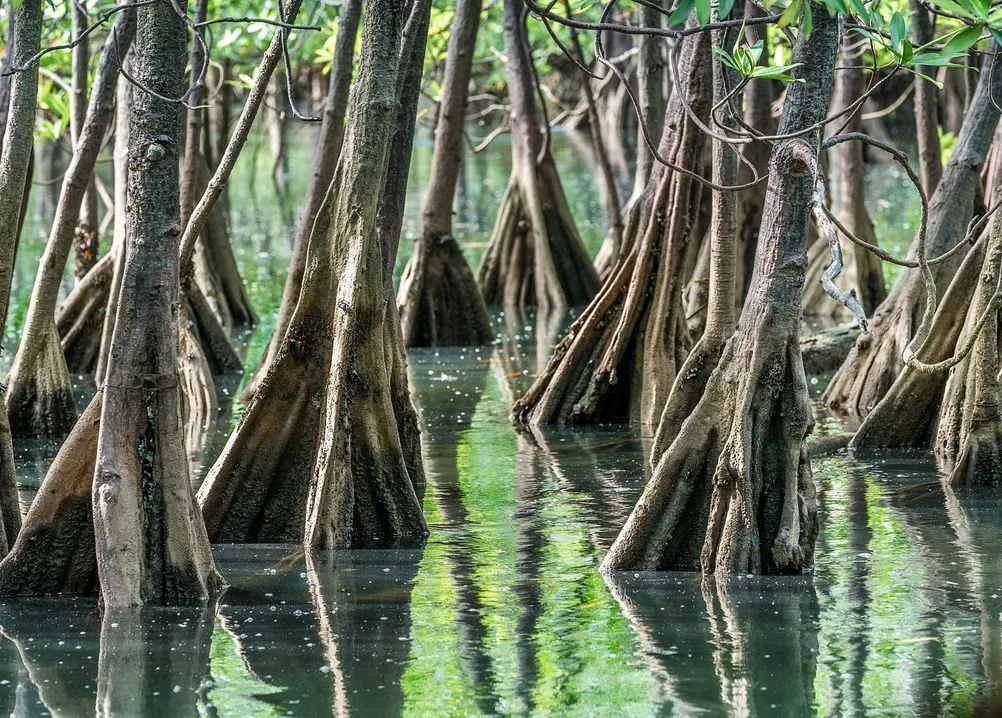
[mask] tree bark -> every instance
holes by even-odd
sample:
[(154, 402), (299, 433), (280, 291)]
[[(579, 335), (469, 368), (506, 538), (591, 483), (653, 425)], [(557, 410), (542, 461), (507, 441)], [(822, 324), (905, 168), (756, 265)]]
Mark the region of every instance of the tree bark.
[[(402, 0), (374, 0), (367, 5), (361, 73), (352, 97), (345, 145), (310, 235), (302, 289), (285, 337), (259, 383), (247, 410), (197, 494), (210, 536), (217, 541), (302, 541), (310, 517), (312, 532), (306, 531), (307, 546), (322, 536), (334, 515), (349, 523), (337, 526), (338, 538), (355, 543), (379, 541), (381, 528), (396, 536), (425, 531), (415, 490), (409, 477), (389, 385), (391, 365), (384, 328), (386, 279), (383, 251), (376, 233), (376, 215), (397, 107), (401, 37), (405, 14)], [(346, 396), (340, 392), (345, 371), (351, 373), (355, 394)], [(335, 487), (330, 484), (327, 468), (336, 469), (340, 477)], [(329, 447), (332, 440), (350, 442), (334, 450)], [(339, 502), (332, 515), (329, 503), (332, 497)], [(382, 516), (390, 526), (376, 527)]]
[[(938, 104), (938, 97), (935, 86), (930, 82), (916, 75), (913, 80), (915, 88), (914, 108), (919, 159), (923, 184), (927, 196), (932, 197), (943, 174), (942, 157), (939, 137)], [(919, 47), (934, 40), (932, 18), (924, 5), (918, 0), (910, 0), (913, 47)], [(932, 78), (935, 74), (934, 67), (920, 66), (916, 71)]]
[[(833, 149), (838, 156), (837, 171), (832, 183), (838, 190), (837, 214), (840, 222), (856, 236), (873, 245), (878, 243), (865, 201), (865, 167), (862, 144), (858, 142), (845, 142)], [(839, 278), (839, 285), (854, 293), (867, 314), (871, 314), (886, 297), (881, 260), (870, 251), (853, 243), (844, 254), (844, 266)], [(851, 318), (851, 311), (828, 295), (821, 284), (821, 277), (832, 262), (827, 242), (816, 242), (810, 247), (808, 274), (803, 303), (804, 314), (831, 316), (843, 321)], [(837, 111), (843, 111), (864, 94), (866, 87), (860, 58), (846, 57), (843, 52), (836, 81), (836, 100), (833, 104)], [(863, 132), (860, 112), (855, 112), (847, 121), (843, 132)]]
[[(658, 163), (647, 187), (637, 203), (636, 235), (623, 238), (628, 249), (597, 296), (576, 321), (528, 392), (513, 408), (514, 420), (533, 424), (632, 421), (653, 427), (657, 422), (689, 343), (681, 305), (682, 264), (699, 203), (700, 188), (692, 178)], [(684, 38), (679, 71), (682, 84), (668, 104), (659, 153), (673, 164), (698, 173), (704, 134), (686, 113), (677, 95), (683, 91), (694, 113), (706, 121), (711, 101), (710, 43), (703, 32)]]
[[(823, 402), (835, 410), (864, 417), (884, 397), (902, 368), (902, 353), (918, 324), (917, 314), (921, 311), (925, 296), (920, 269), (903, 269), (894, 286), (872, 317), (868, 334), (861, 335), (846, 360), (832, 379), (823, 396)], [(990, 73), (981, 73), (975, 94), (956, 144), (929, 205), (926, 253), (931, 260), (954, 246), (966, 236), (968, 224), (973, 214), (980, 186), (980, 170), (985, 161), (1000, 113), (992, 97), (1002, 96), (1002, 72)], [(951, 280), (962, 258), (958, 255), (931, 267), (939, 292), (943, 291)], [(917, 250), (916, 237), (908, 256), (914, 260)]]
[(118, 80), (118, 52), (128, 48), (135, 32), (135, 16), (131, 9), (118, 13), (114, 27), (105, 43), (81, 135), (63, 182), (52, 228), (36, 276), (21, 342), (12, 366), (6, 403), (15, 436), (58, 436), (69, 432), (77, 418), (69, 375), (55, 322), (55, 314), (60, 284), (73, 240), (81, 206), (106, 132), (113, 116), (115, 91)]
[[(181, 417), (181, 400), (178, 376), (179, 306), (179, 150), (181, 106), (137, 91), (130, 125), (129, 194), (124, 270), (104, 392), (93, 491), (93, 506), (98, 570), (104, 604), (107, 608), (144, 604), (179, 604), (204, 602), (222, 587), (192, 492)], [(134, 65), (137, 81), (166, 97), (179, 97), (184, 89), (187, 37), (186, 26), (167, 3), (140, 8)]]
[(453, 204), (461, 164), (468, 93), (477, 33), (482, 4), (481, 0), (459, 0), (451, 28), (435, 136), (435, 146), (422, 219), (422, 228), (401, 278), (397, 299), (404, 345), (408, 347), (477, 345), (490, 343), (494, 336), (487, 307), (453, 232)]
[[(717, 370), (711, 375), (702, 398), (660, 460), (636, 507), (603, 563), (603, 569), (701, 570), (706, 573), (797, 573), (811, 566), (818, 525), (814, 484), (805, 440), (814, 425), (799, 346), (800, 304), (806, 272), (806, 240), (817, 148), (813, 132), (801, 138), (776, 143), (770, 163), (769, 182), (752, 286), (737, 329), (725, 347)], [(805, 81), (789, 83), (779, 130), (782, 135), (808, 128), (824, 119), (831, 97), (840, 23), (820, 5), (813, 6), (814, 30), (807, 38), (802, 29), (793, 51), (794, 75)]]
[[(70, 124), (72, 145), (75, 150), (82, 132), (87, 112), (87, 89), (89, 77), (89, 38), (80, 38), (80, 34), (87, 28), (89, 21), (83, 4), (69, 0), (69, 12), (71, 19), (71, 39), (79, 43), (72, 49), (72, 62), (70, 104)], [(74, 278), (79, 281), (83, 279), (96, 262), (99, 242), (98, 199), (97, 188), (92, 175), (88, 183), (75, 232), (74, 249)]]
[(344, 0), (335, 40), (335, 51), (329, 78), (327, 101), (323, 115), (317, 146), (317, 154), (296, 236), (275, 328), (262, 361), (241, 397), (243, 403), (248, 406), (259, 382), (266, 374), (285, 337), (301, 291), (309, 240), (318, 211), (327, 194), (341, 151), (344, 135), (344, 122), (353, 70), (355, 42), (362, 14), (362, 0)]
[(538, 305), (544, 311), (562, 311), (573, 306), (582, 306), (591, 300), (598, 288), (598, 278), (576, 229), (548, 144), (542, 133), (535, 98), (534, 72), (523, 14), (525, 5), (519, 0), (504, 0), (504, 30), (509, 99), (512, 112), (512, 174), (499, 211), (493, 234), (478, 271), (477, 279), (487, 305), (522, 306)]

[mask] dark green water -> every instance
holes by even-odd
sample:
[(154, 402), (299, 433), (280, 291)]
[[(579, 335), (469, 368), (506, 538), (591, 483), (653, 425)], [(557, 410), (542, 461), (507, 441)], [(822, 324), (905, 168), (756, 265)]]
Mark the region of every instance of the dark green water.
[[(428, 488), (423, 502), (431, 534), (421, 546), (343, 553), (317, 565), (289, 559), (290, 546), (227, 546), (216, 549), (218, 566), (230, 586), (217, 605), (201, 610), (148, 609), (138, 614), (103, 614), (92, 601), (29, 601), (0, 605), (0, 711), (20, 715), (91, 715), (104, 705), (122, 715), (280, 716), (537, 714), (603, 716), (937, 716), (996, 715), (996, 682), (1002, 675), (1002, 543), (998, 499), (992, 494), (944, 494), (930, 458), (914, 456), (866, 463), (842, 456), (815, 462), (823, 519), (814, 575), (791, 578), (737, 577), (722, 583), (689, 574), (626, 573), (603, 578), (597, 565), (628, 514), (645, 481), (644, 438), (628, 426), (517, 434), (506, 420), (511, 401), (531, 382), (539, 356), (545, 359), (560, 327), (538, 327), (534, 316), (496, 316), (501, 342), (492, 348), (411, 352), (410, 363), (414, 399), (421, 409)], [(243, 159), (230, 191), (231, 229), (242, 270), (263, 323), (247, 342), (248, 363), (255, 365), (273, 324), (309, 162), (309, 136), (303, 129), (294, 140), (285, 200), (272, 189), (267, 151)], [(507, 148), (501, 145), (468, 164), (457, 222), (474, 263), (481, 252), (507, 179)], [(584, 159), (558, 134), (558, 155), (586, 241), (594, 252), (602, 234), (602, 210)], [(875, 218), (885, 245), (908, 244), (906, 186), (886, 167), (871, 172), (871, 193), (884, 201)], [(40, 481), (57, 446), (39, 442), (17, 446), (19, 476), (28, 494)], [(24, 307), (45, 222), (36, 209), (18, 268), (15, 302)], [(425, 141), (417, 148), (405, 235), (414, 236), (431, 148)]]

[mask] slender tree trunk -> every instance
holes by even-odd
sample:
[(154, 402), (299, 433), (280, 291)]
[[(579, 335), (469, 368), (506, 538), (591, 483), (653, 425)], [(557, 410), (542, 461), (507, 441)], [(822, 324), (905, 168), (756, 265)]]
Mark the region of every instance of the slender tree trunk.
[[(6, 116), (0, 156), (0, 330), (5, 328), (8, 314), (11, 283), (18, 238), (32, 163), (32, 142), (37, 101), (38, 73), (33, 69), (15, 74), (10, 84), (9, 104), (4, 106)], [(0, 409), (0, 517), (4, 521), (0, 531), (0, 555), (6, 555), (22, 526), (16, 485), (13, 446), (7, 412)], [(11, 16), (10, 36), (13, 40), (7, 54), (11, 55), (14, 66), (23, 66), (40, 48), (42, 13), (41, 3), (25, 2)]]
[[(78, 44), (72, 49), (72, 91), (70, 95), (70, 124), (72, 143), (74, 151), (81, 136), (87, 112), (87, 92), (90, 55), (89, 48), (89, 38), (79, 38), (90, 23), (82, 2), (69, 0), (69, 13), (71, 17), (71, 36)], [(74, 249), (74, 278), (81, 282), (96, 262), (99, 242), (98, 197), (96, 185), (92, 174), (88, 183), (75, 232)]]
[[(529, 391), (512, 409), (515, 420), (530, 423), (579, 423), (629, 420), (653, 427), (657, 422), (689, 343), (681, 304), (682, 264), (699, 203), (700, 188), (695, 181), (658, 163), (637, 206), (636, 234), (623, 242), (630, 249), (620, 260), (597, 296), (577, 320)], [(658, 152), (675, 165), (698, 172), (705, 135), (687, 115), (676, 92), (667, 106), (664, 133)], [(706, 121), (711, 100), (710, 43), (702, 32), (684, 38), (679, 71), (683, 92), (694, 114)]]
[(48, 242), (39, 264), (21, 342), (12, 367), (6, 400), (14, 434), (18, 436), (57, 436), (69, 432), (77, 418), (67, 366), (63, 355), (55, 322), (55, 313), (61, 279), (68, 257), (81, 207), (106, 132), (113, 116), (115, 92), (118, 79), (118, 52), (127, 49), (135, 32), (135, 17), (132, 11), (119, 12), (114, 29), (105, 42), (83, 129), (61, 189), (59, 201)]
[[(95, 380), (98, 386), (102, 385), (106, 372), (113, 331), (117, 315), (118, 303), (124, 266), (124, 253), (128, 199), (129, 168), (128, 164), (129, 148), (129, 127), (132, 110), (133, 96), (133, 86), (128, 82), (119, 84), (116, 99), (116, 130), (113, 154), (114, 170), (114, 238), (111, 252), (114, 256), (113, 275), (102, 330), (100, 350), (95, 375)], [(132, 55), (131, 52), (122, 62), (131, 67)]]
[[(763, 182), (742, 192), (740, 200), (740, 219), (738, 223), (738, 253), (736, 281), (737, 287), (736, 299), (739, 307), (743, 304), (750, 286), (755, 259), (767, 184)], [(758, 79), (749, 82), (744, 93), (744, 121), (758, 131), (767, 135), (774, 134), (775, 122), (772, 116), (772, 107), (774, 96), (772, 80)], [(744, 158), (755, 167), (759, 177), (767, 174), (771, 150), (770, 145), (764, 142), (752, 142), (741, 147)], [(768, 38), (764, 25), (748, 25), (745, 34), (749, 45), (763, 40), (764, 50), (760, 63), (766, 64), (770, 55)], [(745, 0), (745, 16), (750, 19), (760, 17), (764, 14), (760, 7), (750, 0)], [(740, 182), (745, 183), (754, 179), (746, 164), (741, 163), (739, 170)]]
[[(939, 137), (938, 104), (938, 96), (935, 86), (930, 82), (916, 75), (913, 80), (915, 88), (914, 107), (920, 167), (925, 193), (930, 197), (934, 194), (943, 172), (942, 157)], [(910, 0), (910, 5), (913, 41), (914, 47), (919, 47), (933, 40), (932, 18), (924, 5), (918, 0)], [(932, 67), (920, 66), (916, 71), (927, 76), (934, 76), (935, 72)]]
[(408, 347), (473, 345), (490, 343), (494, 335), (486, 305), (460, 247), (453, 234), (453, 203), (461, 164), (468, 93), (477, 33), (482, 5), (481, 0), (459, 0), (450, 32), (441, 103), (439, 108), (429, 185), (422, 217), (422, 229), (403, 273), (397, 298), (404, 344)]
[[(838, 187), (837, 212), (840, 222), (856, 236), (874, 245), (877, 240), (865, 201), (865, 167), (862, 144), (858, 142), (845, 142), (833, 149), (839, 159), (837, 172), (830, 173), (833, 177), (832, 184)], [(854, 293), (869, 316), (886, 297), (881, 260), (868, 250), (853, 244), (844, 255), (844, 266), (839, 278), (839, 285)], [(809, 265), (803, 305), (804, 315), (828, 315), (843, 319), (852, 319), (849, 310), (826, 293), (821, 283), (821, 277), (832, 262), (827, 242), (816, 242), (809, 250)], [(862, 66), (858, 57), (846, 57), (843, 52), (836, 80), (836, 100), (833, 104), (837, 111), (843, 111), (864, 94), (866, 87)], [(862, 132), (862, 123), (858, 111), (848, 121), (843, 132)]]
[[(901, 357), (917, 326), (925, 295), (920, 269), (904, 269), (890, 292), (871, 318), (869, 333), (861, 336), (825, 391), (823, 401), (833, 409), (864, 417), (884, 397), (903, 367)], [(1000, 113), (993, 97), (1002, 97), (1002, 72), (981, 73), (977, 89), (960, 134), (935, 192), (930, 201), (926, 251), (929, 258), (935, 258), (954, 246), (966, 236), (968, 224), (973, 214), (980, 189), (980, 172), (986, 158)], [(939, 292), (943, 291), (952, 279), (963, 255), (959, 255), (931, 267)], [(917, 247), (914, 241), (908, 256), (915, 259)]]
[(593, 297), (598, 287), (597, 275), (578, 234), (546, 139), (541, 131), (535, 96), (534, 72), (523, 14), (525, 8), (521, 0), (504, 0), (504, 30), (509, 98), (512, 110), (512, 175), (500, 208), (492, 237), (478, 272), (478, 282), (488, 305), (521, 306), (538, 305), (542, 311), (565, 311), (568, 307), (585, 305)]
[[(770, 163), (769, 184), (752, 286), (737, 329), (727, 344), (702, 398), (659, 461), (636, 507), (603, 563), (603, 569), (701, 570), (706, 573), (797, 573), (811, 565), (818, 526), (814, 484), (805, 440), (814, 424), (799, 347), (800, 304), (806, 273), (806, 240), (817, 148), (813, 132), (800, 139), (776, 143)], [(820, 5), (813, 6), (814, 30), (807, 38), (802, 29), (793, 50), (794, 75), (805, 80), (789, 84), (779, 129), (781, 135), (808, 128), (824, 119), (831, 96), (840, 22)]]
[[(652, 35), (639, 35), (636, 40), (639, 53), (637, 67), (637, 93), (639, 97), (641, 114), (651, 140), (655, 146), (659, 144), (664, 127), (663, 122), (665, 116), (666, 102), (664, 93), (666, 60), (663, 55), (666, 45), (662, 39)], [(638, 130), (636, 168), (633, 195), (634, 199), (639, 197), (647, 183), (655, 163), (655, 159)], [(663, 16), (657, 9), (643, 4), (638, 10), (640, 27), (661, 27)]]
[(330, 186), (341, 151), (344, 135), (344, 120), (348, 102), (354, 63), (354, 48), (362, 12), (362, 0), (345, 0), (339, 20), (335, 41), (335, 51), (329, 78), (328, 93), (317, 145), (317, 154), (296, 236), (275, 329), (262, 361), (241, 398), (243, 404), (249, 404), (259, 380), (265, 376), (283, 341), (299, 298), (303, 280), (309, 240), (317, 214)]
[[(221, 581), (215, 570), (206, 534), (192, 494), (181, 416), (181, 399), (178, 379), (179, 279), (179, 175), (178, 156), (181, 107), (143, 92), (135, 93), (130, 133), (129, 201), (122, 287), (105, 384), (94, 481), (93, 504), (98, 570), (106, 608), (151, 603), (180, 604), (203, 602), (219, 590)], [(140, 8), (134, 65), (137, 81), (168, 98), (182, 95), (187, 39), (186, 26), (167, 3), (160, 3)]]

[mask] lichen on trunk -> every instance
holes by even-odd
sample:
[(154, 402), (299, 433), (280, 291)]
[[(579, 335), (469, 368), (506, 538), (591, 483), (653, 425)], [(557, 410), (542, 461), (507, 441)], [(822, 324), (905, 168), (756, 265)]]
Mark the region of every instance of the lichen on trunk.
[[(632, 514), (603, 563), (605, 570), (627, 569), (700, 570), (709, 573), (791, 573), (810, 567), (818, 524), (814, 484), (805, 440), (814, 424), (799, 347), (800, 303), (806, 272), (806, 240), (817, 148), (811, 132), (801, 138), (776, 142), (770, 162), (769, 184), (751, 289), (735, 333), (728, 342), (700, 400), (662, 456)], [(809, 128), (825, 118), (831, 94), (840, 23), (819, 5), (814, 8), (814, 28), (808, 38), (802, 30), (793, 50), (794, 75), (805, 80), (789, 84), (779, 131), (784, 135)]]

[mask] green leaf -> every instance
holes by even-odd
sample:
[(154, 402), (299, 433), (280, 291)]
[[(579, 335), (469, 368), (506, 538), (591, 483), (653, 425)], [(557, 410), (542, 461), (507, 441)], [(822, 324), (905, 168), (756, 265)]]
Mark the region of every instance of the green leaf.
[(966, 28), (962, 30), (950, 40), (939, 54), (945, 58), (955, 56), (964, 53), (979, 41), (982, 35), (983, 31), (980, 26)]
[(714, 46), (712, 49), (722, 63), (730, 68), (740, 72), (740, 70), (734, 59), (724, 50), (720, 47)]
[(890, 25), (891, 42), (894, 50), (900, 52), (903, 39), (907, 37), (907, 32), (904, 19), (900, 12), (895, 11), (892, 17)]
[(902, 40), (901, 60), (901, 64), (909, 64), (914, 56), (914, 51), (910, 39), (906, 37)]
[(706, 26), (710, 20), (710, 0), (695, 0), (695, 6), (697, 17), (700, 27)]
[(736, 0), (719, 0), (718, 9), (718, 15), (721, 20), (726, 19), (734, 7)]
[(972, 19), (976, 17), (969, 11), (952, 0), (933, 0), (933, 5), (939, 9), (948, 12)]
[(757, 65), (761, 57), (764, 50), (764, 40), (760, 39), (753, 45), (749, 49), (749, 53), (754, 64)]
[(987, 28), (989, 32), (999, 45), (1002, 46), (1002, 32), (994, 28), (991, 27)]
[(789, 76), (789, 71), (801, 66), (802, 62), (792, 65), (778, 66), (756, 67), (751, 76), (755, 78), (780, 79), (788, 78), (789, 80), (795, 79)]
[(12, 12), (16, 12), (23, 2), (23, 0), (12, 0), (12, 6), (11, 4)]
[(800, 0), (793, 0), (782, 14), (777, 23), (778, 28), (784, 28), (789, 26), (798, 20), (800, 12)]
[(668, 21), (669, 26), (673, 26), (684, 25), (694, 6), (694, 0), (681, 0), (678, 6), (669, 18)]
[(804, 12), (802, 29), (801, 30), (804, 38), (809, 38), (813, 28), (813, 18), (811, 6), (811, 0), (807, 0), (803, 5)]

